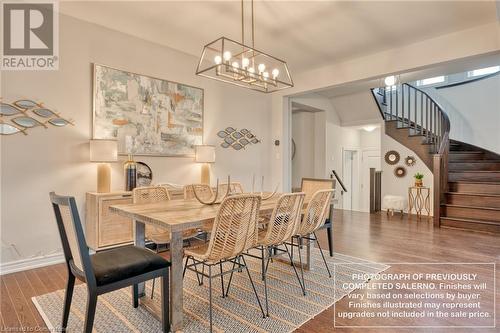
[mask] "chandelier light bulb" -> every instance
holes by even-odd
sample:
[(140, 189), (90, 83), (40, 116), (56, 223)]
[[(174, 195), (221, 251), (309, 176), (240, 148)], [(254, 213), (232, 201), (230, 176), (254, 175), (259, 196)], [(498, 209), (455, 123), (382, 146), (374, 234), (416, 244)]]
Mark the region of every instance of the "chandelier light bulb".
[(223, 57), (225, 61), (229, 61), (230, 60), (232, 56), (231, 52), (227, 51), (226, 50), (223, 54)]
[(250, 67), (248, 70), (248, 72), (253, 74), (254, 72), (255, 74), (255, 71), (253, 67)]
[(279, 74), (279, 70), (276, 68), (272, 70), (272, 73), (273, 79), (276, 79)]
[(245, 68), (249, 66), (250, 60), (247, 58), (242, 58), (242, 67)]
[(221, 56), (217, 55), (216, 57), (215, 55), (214, 61), (217, 65), (221, 64), (222, 60)]
[(269, 73), (268, 72), (264, 72), (262, 73), (264, 80), (267, 80), (269, 77)]
[(386, 77), (384, 81), (386, 86), (391, 86), (395, 85), (396, 81), (396, 80), (395, 76), (389, 76), (387, 77)]
[(232, 67), (238, 69), (239, 67), (239, 63), (235, 61), (232, 63)]
[(258, 65), (258, 67), (259, 73), (265, 72), (264, 71), (266, 67), (265, 64), (262, 64), (262, 63)]

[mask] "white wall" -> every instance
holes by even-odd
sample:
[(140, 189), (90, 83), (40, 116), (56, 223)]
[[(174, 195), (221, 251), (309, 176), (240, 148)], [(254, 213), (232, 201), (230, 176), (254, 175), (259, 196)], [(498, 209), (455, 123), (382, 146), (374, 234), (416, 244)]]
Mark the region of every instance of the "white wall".
[[(28, 136), (18, 135), (3, 137), (1, 141), (1, 263), (61, 252), (59, 237), (48, 197), (49, 190), (76, 196), (82, 218), (85, 212), (84, 199), (85, 192), (96, 189), (96, 166), (89, 162), (88, 142), (91, 137), (92, 125), (92, 63), (98, 63), (117, 68), (204, 88), (205, 95), (204, 116), (204, 143), (217, 145), (215, 169), (215, 176), (224, 177), (230, 173), (233, 180), (240, 180), (246, 188), (250, 188), (253, 174), (265, 176), (268, 189), (275, 185), (270, 173), (271, 163), (271, 96), (194, 76), (197, 58), (165, 47), (95, 25), (62, 16), (60, 20), (60, 65), (58, 71), (31, 71), (3, 72), (1, 80), (2, 86), (1, 95), (4, 101), (13, 101), (20, 98), (30, 98), (44, 102), (46, 106), (58, 110), (63, 116), (74, 119), (75, 126), (45, 129), (41, 128), (30, 130)], [(199, 181), (199, 167), (190, 158), (136, 157), (152, 166), (155, 182), (191, 183)], [(220, 148), (216, 133), (227, 126), (250, 129), (262, 142), (241, 151)], [(122, 163), (113, 163), (112, 168), (112, 189), (123, 189)]]
[[(386, 153), (391, 150), (397, 151), (400, 155), (400, 160), (398, 164), (394, 165), (390, 165), (385, 162), (385, 160), (382, 161), (382, 185), (381, 192), (382, 198), (386, 195), (396, 195), (401, 196), (408, 202), (408, 187), (413, 186), (415, 181), (414, 181), (413, 175), (418, 172), (424, 174), (423, 182), (425, 186), (430, 188), (430, 202), (431, 216), (432, 214), (432, 196), (433, 175), (431, 171), (415, 153), (390, 137), (386, 135), (384, 130), (382, 127), (381, 134), (381, 154), (383, 159)], [(407, 170), (407, 175), (403, 178), (399, 178), (394, 175), (394, 169), (398, 166), (404, 166)], [(405, 166), (404, 159), (408, 156), (414, 156), (416, 160), (415, 165), (411, 167)], [(414, 210), (412, 214), (416, 214)]]
[(292, 161), (292, 188), (300, 188), (301, 184), (301, 179), (304, 177), (314, 177), (315, 165), (315, 112), (299, 111), (297, 112), (293, 112), (292, 117), (292, 137), (295, 143), (295, 155)]
[(378, 123), (382, 120), (381, 116), (370, 89), (366, 89), (365, 91), (357, 92), (356, 93), (338, 96), (331, 98), (332, 103), (341, 118), (341, 124), (344, 126), (349, 126)]
[[(280, 93), (273, 94), (272, 107), (273, 111), (272, 120), (272, 138), (284, 141), (288, 136), (288, 121), (287, 117), (289, 106), (289, 97), (295, 94), (357, 81), (380, 78), (389, 75), (429, 68), (437, 64), (444, 65), (453, 61), (481, 55), (496, 53), (500, 51), (500, 21), (488, 24), (412, 43), (401, 47), (350, 59), (294, 75), (295, 86), (291, 89), (285, 90)], [(274, 161), (272, 169), (273, 176), (283, 180), (283, 184), (287, 184), (289, 177), (289, 168), (287, 168), (289, 149), (288, 145), (284, 144), (273, 148), (273, 157)]]
[(500, 119), (500, 74), (492, 77), (461, 85), (440, 89), (430, 88), (426, 90), (438, 101), (450, 118), (450, 137), (454, 139), (480, 147), (500, 154), (500, 133), (499, 129)]

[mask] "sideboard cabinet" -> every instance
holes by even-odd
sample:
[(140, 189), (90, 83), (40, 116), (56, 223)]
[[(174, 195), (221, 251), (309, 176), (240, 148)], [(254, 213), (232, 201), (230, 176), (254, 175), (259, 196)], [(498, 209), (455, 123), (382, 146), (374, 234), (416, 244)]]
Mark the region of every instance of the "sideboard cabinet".
[(94, 192), (88, 192), (86, 195), (86, 239), (89, 247), (96, 251), (118, 246), (133, 244), (133, 225), (132, 220), (110, 212), (109, 207), (113, 205), (132, 203), (132, 193), (123, 191), (121, 192), (100, 193)]
[[(132, 192), (121, 191), (106, 193), (86, 192), (86, 219), (85, 228), (86, 240), (89, 247), (96, 251), (102, 250), (114, 247), (133, 244), (133, 224), (132, 220), (110, 212), (109, 207), (113, 205), (132, 203)], [(169, 190), (170, 196), (172, 200), (183, 199), (183, 190)]]

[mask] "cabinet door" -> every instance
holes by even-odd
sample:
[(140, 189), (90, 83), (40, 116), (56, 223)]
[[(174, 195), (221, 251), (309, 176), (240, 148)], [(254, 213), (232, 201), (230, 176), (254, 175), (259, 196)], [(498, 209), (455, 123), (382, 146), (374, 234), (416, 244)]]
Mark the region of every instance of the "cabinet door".
[(133, 241), (133, 224), (131, 219), (123, 217), (115, 213), (109, 212), (109, 206), (120, 204), (128, 204), (132, 203), (132, 198), (128, 197), (126, 198), (104, 198), (100, 200), (99, 209), (99, 247), (105, 247)]

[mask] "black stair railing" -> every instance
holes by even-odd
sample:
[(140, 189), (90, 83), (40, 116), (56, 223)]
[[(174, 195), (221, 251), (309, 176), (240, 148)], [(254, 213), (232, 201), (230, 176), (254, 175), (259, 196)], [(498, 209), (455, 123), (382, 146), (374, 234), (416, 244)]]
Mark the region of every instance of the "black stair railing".
[(378, 104), (382, 117), (386, 120), (394, 120), (398, 121), (398, 127), (410, 129), (410, 135), (422, 135), (425, 139), (424, 143), (431, 145), (431, 151), (437, 153), (444, 150), (445, 145), (443, 139), (450, 129), (450, 125), (448, 117), (439, 104), (424, 91), (404, 82), (403, 84), (389, 87), (376, 88), (372, 89), (373, 94)]
[(408, 83), (404, 83), (399, 85), (377, 88), (372, 89), (372, 93), (379, 107), (379, 110), (385, 121), (397, 121), (398, 128), (409, 128), (409, 136), (419, 136), (423, 137), (422, 144), (426, 144), (430, 146), (429, 154), (433, 154), (434, 194), (434, 201), (433, 205), (435, 225), (439, 226), (440, 207), (444, 200), (444, 194), (447, 188), (448, 162), (449, 142), (450, 122), (448, 116), (437, 102), (424, 91)]

